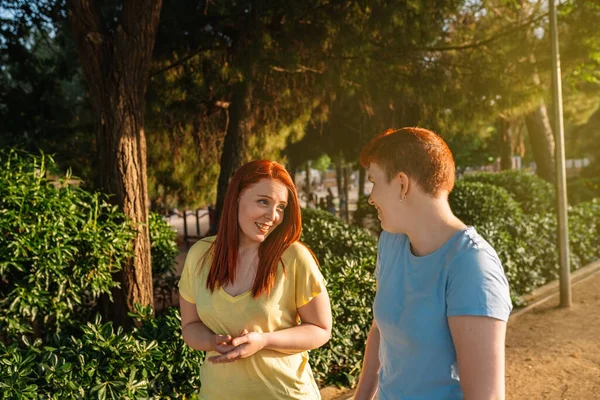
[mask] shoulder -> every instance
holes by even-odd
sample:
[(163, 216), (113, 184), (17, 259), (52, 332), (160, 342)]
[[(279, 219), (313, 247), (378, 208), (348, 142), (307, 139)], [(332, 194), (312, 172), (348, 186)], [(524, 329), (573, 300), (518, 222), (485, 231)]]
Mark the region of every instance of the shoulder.
[(196, 242), (190, 249), (187, 253), (193, 255), (198, 255), (202, 256), (203, 255), (209, 250), (216, 238), (216, 236), (211, 236), (209, 237), (205, 237)]
[(189, 250), (186, 257), (186, 264), (193, 266), (197, 266), (202, 258), (204, 257), (211, 248), (216, 236), (212, 236), (203, 238), (196, 242)]
[(474, 228), (469, 228), (456, 242), (448, 258), (450, 260), (448, 266), (448, 278), (451, 283), (461, 281), (461, 285), (492, 286), (500, 289), (503, 291), (508, 288), (508, 281), (501, 262), (497, 254), (490, 244), (477, 233)]
[(462, 232), (454, 244), (449, 254), (450, 266), (469, 264), (477, 265), (488, 268), (498, 268), (502, 269), (500, 260), (496, 252), (493, 248), (484, 238), (479, 235), (473, 227), (470, 227)]
[(453, 245), (453, 254), (448, 266), (448, 272), (446, 286), (447, 316), (470, 315), (486, 316), (507, 321), (512, 309), (509, 284), (499, 259), (493, 248), (471, 228)]
[(309, 263), (316, 263), (313, 253), (309, 250), (307, 246), (302, 243), (298, 241), (291, 244), (282, 254), (282, 258), (286, 266), (291, 263), (299, 261), (304, 264)]

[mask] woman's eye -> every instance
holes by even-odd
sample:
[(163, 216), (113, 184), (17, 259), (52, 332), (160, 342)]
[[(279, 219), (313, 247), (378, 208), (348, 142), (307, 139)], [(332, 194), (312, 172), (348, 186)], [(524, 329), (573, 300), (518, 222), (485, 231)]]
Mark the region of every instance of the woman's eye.
[(284, 211), (286, 207), (285, 205), (281, 205), (278, 207), (280, 211)]
[(260, 199), (258, 202), (261, 204), (266, 205), (268, 205), (268, 201), (264, 199)]

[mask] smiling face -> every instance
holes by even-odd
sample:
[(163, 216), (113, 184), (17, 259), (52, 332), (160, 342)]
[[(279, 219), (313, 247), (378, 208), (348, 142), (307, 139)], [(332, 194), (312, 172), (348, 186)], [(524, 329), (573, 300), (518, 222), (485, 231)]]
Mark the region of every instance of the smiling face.
[(400, 202), (402, 187), (400, 179), (396, 177), (388, 182), (386, 173), (378, 164), (371, 162), (369, 166), (368, 173), (369, 180), (374, 184), (369, 199), (369, 203), (377, 208), (379, 218), (381, 222), (382, 229), (392, 233), (398, 233), (402, 232), (402, 210), (400, 206)]
[(288, 203), (288, 189), (281, 182), (271, 179), (264, 179), (248, 187), (240, 194), (238, 204), (238, 222), (240, 230), (240, 245), (245, 246), (255, 243), (259, 244), (263, 242), (272, 231), (283, 221), (284, 211)]

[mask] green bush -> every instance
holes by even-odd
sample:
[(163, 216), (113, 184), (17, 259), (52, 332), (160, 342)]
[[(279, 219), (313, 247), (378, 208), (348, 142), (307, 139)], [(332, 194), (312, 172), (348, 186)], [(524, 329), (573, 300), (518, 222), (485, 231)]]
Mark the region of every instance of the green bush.
[(149, 230), (151, 245), (152, 268), (154, 295), (154, 303), (159, 309), (172, 304), (173, 293), (177, 285), (179, 279), (175, 270), (175, 258), (179, 251), (175, 239), (176, 233), (162, 216), (152, 211), (149, 216)]
[(374, 206), (370, 205), (368, 202), (368, 196), (360, 196), (357, 202), (357, 208), (353, 214), (353, 218), (354, 224), (363, 227), (367, 229), (374, 234), (378, 236), (382, 230), (380, 222), (377, 216), (377, 212)]
[(497, 221), (513, 221), (517, 222), (522, 220), (523, 214), (522, 210), (517, 202), (513, 200), (506, 190), (494, 185), (477, 182), (457, 181), (455, 186), (449, 197), (449, 203), (454, 214), (466, 224), (476, 226)]
[[(112, 280), (112, 273), (119, 271), (123, 259), (131, 256), (131, 240), (136, 233), (122, 212), (108, 203), (105, 196), (91, 193), (67, 183), (69, 176), (57, 181), (46, 179), (46, 172), (56, 166), (48, 156), (34, 156), (12, 151), (0, 152), (0, 162), (3, 167), (0, 174), (0, 276), (4, 284), (0, 288), (0, 329), (6, 337), (32, 332), (35, 337), (58, 332), (70, 325), (84, 323), (91, 314), (96, 301), (101, 294), (110, 294), (110, 289), (118, 285)], [(166, 222), (157, 214), (151, 212), (149, 222), (153, 275), (157, 292), (170, 295), (174, 286), (174, 258), (178, 251), (174, 239), (175, 234)]]
[(153, 275), (169, 274), (174, 272), (174, 260), (179, 251), (175, 239), (177, 234), (164, 218), (160, 215), (154, 212), (149, 212), (149, 230), (151, 246), (151, 253), (152, 271)]
[[(554, 212), (526, 217), (520, 221), (504, 221), (490, 222), (476, 227), (479, 233), (488, 240), (498, 253), (510, 283), (512, 295), (516, 297), (529, 293), (535, 288), (558, 278), (558, 269), (559, 257), (558, 253), (557, 220)], [(575, 207), (569, 207), (569, 233), (570, 267), (574, 271), (600, 258), (600, 243), (597, 238), (600, 237), (600, 199), (591, 202), (582, 203)]]
[(131, 255), (131, 240), (134, 236), (134, 230), (117, 208), (109, 204), (103, 195), (91, 194), (77, 187), (65, 183), (69, 176), (57, 182), (46, 179), (46, 171), (55, 164), (48, 156), (37, 157), (12, 151), (0, 153), (0, 277), (3, 283), (0, 287), (0, 331), (9, 336), (19, 333), (33, 332), (36, 337), (46, 333), (60, 332), (62, 326), (78, 322), (85, 318), (86, 312), (101, 294), (110, 294), (110, 289), (118, 285), (112, 280), (111, 274), (119, 270), (122, 260)]
[(596, 198), (600, 198), (600, 177), (591, 178), (581, 177), (578, 177), (567, 180), (567, 191), (568, 201), (570, 205), (576, 205), (582, 202), (586, 202)]
[(554, 188), (551, 184), (534, 174), (518, 170), (509, 170), (495, 173), (479, 173), (464, 175), (461, 180), (465, 182), (477, 182), (494, 185), (505, 189), (512, 198), (519, 203), (524, 213), (527, 214), (544, 213), (554, 209), (555, 199), (555, 192)]
[(102, 323), (100, 318), (79, 327), (73, 335), (56, 334), (45, 344), (39, 339), (32, 343), (25, 338), (10, 345), (0, 343), (0, 390), (3, 398), (25, 398), (80, 399), (85, 398), (108, 399), (131, 399), (156, 398), (187, 399), (200, 388), (200, 368), (205, 354), (190, 349), (183, 341), (181, 334), (179, 310), (173, 308), (163, 317), (151, 318), (149, 309), (138, 309), (141, 327), (129, 332), (113, 328), (111, 323)]
[(377, 251), (377, 241), (369, 232), (355, 226), (348, 226), (341, 220), (325, 211), (306, 209), (303, 213), (303, 234), (301, 239), (311, 248), (319, 260), (331, 300), (334, 321), (331, 340), (324, 346), (311, 352), (311, 363), (316, 377), (321, 385), (333, 383), (352, 386), (356, 383), (361, 368), (365, 342), (372, 322), (372, 303), (374, 299), (375, 289), (374, 271)]
[(557, 252), (555, 242), (552, 241), (556, 226), (551, 216), (542, 216), (534, 215), (518, 221), (487, 222), (476, 226), (477, 232), (489, 242), (498, 254), (510, 284), (511, 294), (518, 306), (522, 295), (530, 292), (535, 288), (553, 279), (557, 270)]
[(569, 208), (569, 243), (571, 258), (571, 269), (578, 269), (600, 258), (600, 199), (595, 199), (591, 201), (582, 203)]

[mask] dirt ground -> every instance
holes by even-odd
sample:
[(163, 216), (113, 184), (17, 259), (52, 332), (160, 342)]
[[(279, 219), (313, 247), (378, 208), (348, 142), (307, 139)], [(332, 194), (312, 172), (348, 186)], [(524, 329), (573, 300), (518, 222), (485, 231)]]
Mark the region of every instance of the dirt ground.
[(573, 399), (577, 400), (600, 399), (600, 273), (596, 273), (572, 287), (573, 303), (572, 309), (560, 309), (558, 296), (509, 323), (506, 348), (506, 371), (507, 399)]

